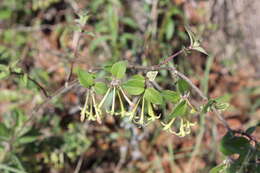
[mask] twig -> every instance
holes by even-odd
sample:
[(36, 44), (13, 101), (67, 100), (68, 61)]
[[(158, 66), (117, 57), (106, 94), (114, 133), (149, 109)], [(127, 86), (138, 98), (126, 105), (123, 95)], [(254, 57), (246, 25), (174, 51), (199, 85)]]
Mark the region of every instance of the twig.
[[(159, 66), (165, 65), (171, 61), (173, 59), (184, 52), (185, 50), (186, 49), (182, 49), (180, 50), (174, 54), (170, 56), (163, 61), (157, 65), (154, 65), (157, 67), (161, 67)], [(188, 48), (187, 51), (192, 49)]]
[[(74, 52), (73, 53), (73, 58), (75, 59), (77, 57), (77, 53), (79, 48), (77, 47), (79, 47), (79, 43), (82, 33), (82, 31), (78, 32), (77, 31), (75, 35), (74, 38), (75, 36), (75, 41), (73, 41), (75, 44)], [(68, 82), (70, 82), (73, 72), (74, 64), (75, 61), (71, 61), (69, 74), (68, 75), (67, 79), (65, 83), (65, 86), (69, 85), (68, 84)]]
[(79, 173), (81, 167), (83, 162), (84, 157), (84, 153), (83, 155), (82, 153), (77, 163), (74, 173)]
[[(208, 101), (208, 99), (198, 87), (194, 85), (190, 79), (180, 72), (175, 69), (174, 67), (170, 67), (171, 71), (176, 74), (187, 82), (196, 92), (203, 100)], [(215, 108), (213, 108), (213, 112), (218, 118), (220, 120), (224, 126), (228, 131), (232, 131), (232, 130), (226, 121), (221, 115)]]
[(47, 99), (49, 97), (48, 93), (42, 85), (34, 79), (27, 74), (23, 72), (17, 73), (19, 72), (16, 72), (10, 71), (10, 74), (20, 76), (24, 75), (28, 75), (28, 79), (34, 83), (36, 86), (37, 84), (37, 86), (42, 92)]
[[(74, 49), (73, 56), (74, 60), (77, 56), (77, 54), (79, 47), (78, 49), (79, 45), (79, 42), (82, 35), (83, 30), (81, 26), (80, 31), (75, 31), (74, 37), (73, 40)], [(65, 86), (67, 86), (71, 79), (73, 73), (74, 63), (76, 61), (71, 61), (69, 74), (68, 75), (67, 79), (65, 83)], [(79, 7), (78, 7), (77, 3), (71, 0), (67, 0), (68, 2), (71, 6), (74, 12), (77, 13), (79, 11)]]

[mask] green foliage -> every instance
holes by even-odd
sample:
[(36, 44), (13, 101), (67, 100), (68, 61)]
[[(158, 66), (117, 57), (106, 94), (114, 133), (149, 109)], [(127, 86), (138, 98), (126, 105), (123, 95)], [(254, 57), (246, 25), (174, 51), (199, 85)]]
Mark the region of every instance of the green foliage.
[(170, 119), (175, 118), (179, 116), (181, 116), (185, 114), (187, 110), (187, 104), (186, 100), (182, 100), (182, 101), (178, 103), (172, 112), (169, 116)]
[(190, 86), (185, 80), (181, 79), (179, 81), (178, 79), (177, 86), (178, 90), (182, 95), (187, 94), (188, 90), (189, 92)]
[[(220, 151), (226, 156), (231, 157), (235, 154), (237, 154), (240, 156), (235, 159), (231, 161), (224, 164), (219, 165), (211, 169), (210, 173), (235, 173), (250, 172), (254, 173), (259, 172), (259, 164), (257, 163), (259, 158), (260, 158), (259, 152), (259, 148), (256, 146), (260, 145), (254, 141), (255, 145), (252, 145), (252, 141), (249, 141), (252, 139), (247, 139), (246, 136), (236, 136), (234, 132), (230, 131), (232, 132), (227, 132), (227, 133), (222, 139), (220, 145)], [(251, 127), (249, 131), (253, 131)]]
[(94, 85), (94, 76), (91, 74), (83, 70), (79, 69), (78, 72), (78, 79), (81, 85), (85, 87), (85, 88), (89, 88), (90, 86)]
[(245, 155), (250, 149), (250, 141), (243, 137), (239, 137), (235, 136), (230, 132), (229, 132), (221, 139), (220, 149), (223, 154), (227, 156), (235, 154)]
[(124, 77), (125, 75), (126, 70), (127, 66), (127, 62), (125, 61), (120, 61), (114, 64), (113, 65), (111, 69), (111, 73), (113, 76), (114, 77), (117, 79), (120, 79)]
[[(132, 63), (137, 62), (139, 66), (146, 66), (150, 64), (156, 64), (161, 61), (160, 57), (168, 56), (182, 46), (189, 36), (190, 45), (183, 50), (187, 51), (194, 50), (207, 55), (206, 51), (200, 46), (199, 40), (189, 28), (182, 29), (184, 13), (181, 6), (173, 5), (173, 1), (167, 0), (158, 1), (158, 22), (149, 17), (152, 7), (147, 1), (143, 7), (149, 14), (146, 20), (141, 18), (135, 19), (129, 8), (129, 4), (118, 0), (95, 0), (87, 2), (82, 1), (36, 0), (31, 1), (23, 0), (3, 0), (0, 9), (0, 17), (1, 23), (6, 29), (1, 28), (0, 39), (0, 81), (4, 81), (7, 89), (1, 89), (0, 96), (0, 102), (8, 105), (7, 113), (0, 117), (0, 172), (39, 172), (52, 167), (58, 170), (49, 170), (54, 172), (66, 170), (68, 166), (74, 167), (80, 157), (86, 153), (92, 143), (96, 144), (101, 141), (92, 141), (103, 139), (107, 142), (108, 136), (98, 136), (100, 132), (91, 127), (92, 123), (80, 123), (79, 120), (95, 121), (101, 124), (106, 115), (113, 115), (124, 119), (124, 123), (128, 120), (142, 127), (154, 122), (155, 129), (160, 121), (162, 129), (178, 136), (183, 137), (191, 133), (192, 127), (197, 123), (192, 121), (202, 114), (209, 112), (213, 110), (225, 111), (230, 105), (219, 98), (209, 99), (207, 103), (201, 105), (201, 109), (194, 108), (191, 98), (190, 84), (184, 79), (177, 77), (177, 83), (168, 80), (170, 73), (165, 71), (153, 71), (130, 69), (127, 61), (120, 61), (121, 56), (128, 60)], [(64, 103), (55, 96), (48, 97), (47, 101), (39, 94), (39, 87), (30, 79), (34, 79), (45, 86), (57, 87), (56, 80), (56, 69), (63, 71), (63, 67), (41, 67), (37, 57), (39, 50), (34, 48), (34, 43), (41, 34), (44, 41), (51, 38), (49, 43), (61, 45), (56, 47), (54, 53), (65, 53), (65, 57), (72, 57), (71, 48), (65, 38), (72, 36), (73, 32), (82, 32), (79, 48), (79, 52), (86, 47), (93, 57), (106, 57), (103, 67), (92, 73), (79, 69), (77, 73), (78, 81), (85, 89), (85, 102), (80, 109), (80, 117), (78, 111), (74, 112), (74, 107), (82, 100), (81, 95), (75, 103)], [(210, 173), (260, 172), (259, 159), (260, 155), (259, 144), (245, 136), (229, 132), (222, 139), (219, 147), (224, 156), (236, 158), (231, 162), (224, 162), (211, 170)], [(28, 103), (50, 103), (54, 97), (55, 109), (41, 109), (32, 118), (29, 110), (27, 114), (22, 109), (27, 110)], [(79, 1), (81, 8), (85, 3), (90, 12), (79, 12), (76, 21), (74, 12), (69, 14)], [(249, 136), (253, 134), (260, 124), (248, 128), (245, 132)], [(143, 19), (148, 31), (143, 31), (140, 26)], [(35, 65), (23, 63), (32, 58)], [(97, 158), (93, 167), (105, 159)], [(157, 135), (157, 131), (150, 135), (152, 139)], [(51, 35), (45, 34), (45, 30), (50, 30)], [(37, 32), (37, 39), (34, 38), (33, 32)], [(70, 23), (77, 26), (67, 27)], [(56, 34), (56, 27), (61, 29)], [(61, 62), (63, 56), (58, 55)], [(66, 26), (56, 26), (64, 23)], [(46, 55), (53, 51), (46, 51)], [(100, 131), (108, 129), (102, 127)], [(130, 136), (132, 141), (133, 135), (126, 134)], [(19, 73), (18, 78), (14, 73)], [(120, 131), (114, 136), (119, 136)], [(153, 21), (156, 25), (153, 29)], [(59, 113), (61, 110), (66, 113)], [(165, 63), (163, 67), (168, 67)], [(109, 149), (109, 154), (113, 153)], [(19, 31), (21, 25), (22, 31)]]
[(179, 102), (180, 98), (181, 98), (179, 93), (174, 91), (168, 90), (163, 90), (162, 93), (163, 96), (166, 101), (170, 102), (175, 103)]
[(153, 88), (148, 88), (145, 90), (144, 97), (145, 99), (150, 102), (154, 104), (163, 104), (163, 99), (161, 95), (158, 91)]
[(144, 92), (145, 82), (145, 78), (143, 76), (139, 75), (135, 75), (133, 76), (121, 86), (127, 91), (128, 94), (133, 95), (139, 95), (143, 93)]
[(107, 85), (105, 83), (101, 82), (95, 82), (94, 88), (96, 93), (99, 94), (105, 94), (107, 90)]

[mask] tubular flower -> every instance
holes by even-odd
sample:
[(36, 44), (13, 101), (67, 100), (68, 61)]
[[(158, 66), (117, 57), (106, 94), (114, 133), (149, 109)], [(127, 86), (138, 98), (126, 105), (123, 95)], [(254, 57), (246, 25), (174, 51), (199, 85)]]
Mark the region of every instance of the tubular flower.
[[(133, 120), (136, 123), (142, 125), (146, 125), (150, 123), (151, 122), (155, 121), (155, 120), (160, 118), (160, 115), (156, 115), (154, 111), (153, 104), (145, 99), (144, 95), (143, 95), (138, 99), (137, 103), (134, 106), (132, 110), (127, 115), (129, 116), (129, 120)], [(141, 101), (142, 99), (140, 115), (136, 114), (138, 113), (138, 107)]]
[[(121, 115), (121, 117), (128, 115), (128, 113), (125, 109), (124, 103), (125, 101), (129, 104), (132, 105), (132, 103), (125, 93), (121, 87), (122, 86), (113, 86), (108, 89), (105, 95), (101, 101), (98, 107), (99, 108), (101, 108), (108, 97), (109, 94), (112, 93), (112, 101), (111, 110), (107, 110), (106, 112), (112, 115)], [(118, 99), (120, 107), (120, 112), (115, 112), (116, 100)]]
[(83, 108), (81, 108), (80, 119), (82, 121), (84, 121), (86, 117), (86, 119), (92, 121), (96, 121), (101, 124), (101, 116), (102, 112), (100, 108), (98, 106), (96, 102), (95, 94), (93, 90), (89, 88), (86, 94), (86, 98), (85, 103)]
[(187, 118), (178, 118), (179, 119), (180, 119), (180, 123), (179, 132), (174, 132), (176, 131), (172, 130), (173, 123), (175, 122), (177, 118), (173, 118), (170, 122), (166, 124), (162, 122), (163, 127), (164, 125), (163, 130), (164, 130), (181, 137), (183, 137), (189, 134), (190, 134), (191, 130), (191, 127), (197, 124), (195, 123), (193, 123), (186, 119)]

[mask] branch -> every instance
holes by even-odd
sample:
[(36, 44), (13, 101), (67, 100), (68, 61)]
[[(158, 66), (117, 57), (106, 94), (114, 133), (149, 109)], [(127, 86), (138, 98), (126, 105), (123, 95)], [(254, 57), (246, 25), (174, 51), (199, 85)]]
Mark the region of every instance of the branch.
[[(73, 54), (73, 58), (76, 58), (77, 57), (77, 53), (79, 48), (79, 43), (82, 33), (82, 29), (79, 33), (78, 30), (75, 34), (73, 42), (75, 46)], [(67, 79), (65, 83), (65, 86), (67, 86), (69, 81), (70, 81), (73, 73), (74, 64), (75, 60), (74, 60), (72, 61), (71, 61), (69, 74), (68, 75)]]
[[(185, 80), (196, 92), (203, 100), (208, 101), (209, 101), (209, 100), (197, 86), (193, 84), (191, 80), (183, 74), (175, 69), (174, 67), (171, 67), (169, 68), (171, 72), (177, 75), (181, 78)], [(232, 130), (226, 121), (221, 115), (217, 109), (213, 108), (213, 112), (218, 118), (222, 123), (224, 126), (228, 131), (232, 131)]]
[[(36, 85), (37, 85), (37, 86), (42, 92), (47, 99), (49, 97), (48, 93), (43, 86), (31, 77), (28, 75), (28, 79), (31, 81)], [(23, 72), (17, 73), (19, 72), (10, 71), (10, 74), (13, 75), (21, 76), (27, 74)]]

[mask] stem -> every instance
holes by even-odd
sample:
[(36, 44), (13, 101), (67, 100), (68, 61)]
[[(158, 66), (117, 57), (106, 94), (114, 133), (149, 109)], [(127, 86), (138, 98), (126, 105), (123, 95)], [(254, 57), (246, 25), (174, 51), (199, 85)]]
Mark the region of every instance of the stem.
[[(37, 86), (42, 92), (46, 98), (50, 97), (48, 93), (42, 85), (27, 74), (28, 75), (28, 79), (34, 83), (36, 86), (37, 84)], [(19, 76), (24, 75), (27, 73), (21, 72), (20, 73), (16, 72), (10, 71), (10, 74)]]

